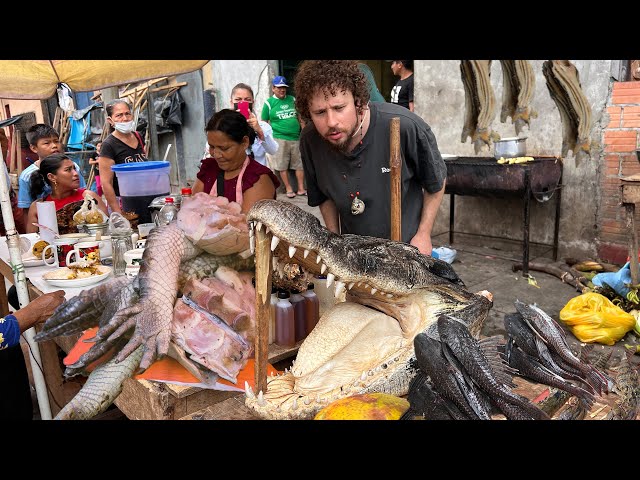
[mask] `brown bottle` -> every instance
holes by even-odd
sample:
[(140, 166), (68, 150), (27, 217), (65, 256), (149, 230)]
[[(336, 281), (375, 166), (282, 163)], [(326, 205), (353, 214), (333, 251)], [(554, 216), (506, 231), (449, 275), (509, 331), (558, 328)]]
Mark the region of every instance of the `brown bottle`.
[(290, 296), (288, 291), (280, 290), (277, 295), (278, 297), (278, 301), (275, 308), (276, 310), (276, 325), (275, 344), (285, 347), (293, 347), (295, 344), (295, 330), (294, 309), (289, 300)]
[(307, 334), (305, 319), (304, 298), (296, 288), (291, 290), (290, 302), (294, 308), (295, 336), (295, 341), (297, 342), (305, 338)]
[(313, 283), (309, 283), (308, 290), (302, 293), (304, 300), (306, 336), (308, 335), (319, 321), (319, 308), (320, 304), (319, 299), (315, 292)]

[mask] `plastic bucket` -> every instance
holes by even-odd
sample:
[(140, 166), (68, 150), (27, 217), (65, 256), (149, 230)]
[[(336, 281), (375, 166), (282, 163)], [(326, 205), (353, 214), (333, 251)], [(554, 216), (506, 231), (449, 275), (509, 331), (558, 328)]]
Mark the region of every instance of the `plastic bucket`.
[(152, 195), (157, 196), (165, 193), (170, 192), (170, 162), (166, 161), (149, 161), (145, 162), (136, 162), (111, 166), (117, 177), (120, 191), (120, 196), (148, 196)]

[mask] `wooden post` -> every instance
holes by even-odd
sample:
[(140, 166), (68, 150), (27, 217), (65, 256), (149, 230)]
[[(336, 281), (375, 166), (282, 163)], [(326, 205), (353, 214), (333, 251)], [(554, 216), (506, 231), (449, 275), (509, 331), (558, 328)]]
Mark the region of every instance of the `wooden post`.
[(272, 254), (270, 246), (270, 236), (265, 233), (265, 227), (255, 231), (255, 249), (256, 265), (255, 274), (256, 306), (256, 329), (255, 352), (255, 393), (262, 392), (266, 393), (267, 387), (268, 339), (269, 335), (269, 327), (271, 315), (270, 304), (272, 279), (271, 276)]
[(628, 236), (629, 248), (630, 266), (631, 282), (634, 286), (638, 284), (639, 269), (638, 260), (638, 240), (634, 217), (635, 213), (635, 203), (623, 203), (626, 211), (626, 225), (629, 237)]
[(391, 119), (390, 129), (390, 168), (391, 190), (391, 240), (398, 241), (402, 241), (401, 218), (401, 183), (402, 161), (400, 153), (400, 117), (395, 117)]

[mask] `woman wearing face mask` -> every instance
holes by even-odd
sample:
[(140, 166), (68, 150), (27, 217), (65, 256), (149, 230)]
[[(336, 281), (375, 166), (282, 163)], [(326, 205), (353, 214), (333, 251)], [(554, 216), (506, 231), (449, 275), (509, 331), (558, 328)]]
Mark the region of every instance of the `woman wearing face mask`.
[[(110, 102), (105, 106), (108, 122), (114, 130), (103, 141), (98, 159), (99, 173), (102, 189), (110, 211), (122, 213), (120, 202), (120, 195), (117, 177), (112, 170), (112, 166), (127, 163), (147, 161), (144, 143), (141, 137), (135, 129), (135, 122), (129, 105), (125, 100), (117, 99)], [(141, 216), (144, 212), (134, 212)]]
[(280, 182), (269, 168), (258, 163), (254, 158), (249, 147), (254, 142), (255, 132), (250, 126), (245, 117), (238, 112), (228, 109), (223, 109), (216, 113), (208, 122), (205, 128), (211, 157), (203, 159), (193, 189), (193, 193), (206, 192), (213, 196), (224, 196), (230, 201), (234, 201), (240, 204), (242, 208), (242, 212), (246, 213), (259, 199), (276, 199), (275, 193)]

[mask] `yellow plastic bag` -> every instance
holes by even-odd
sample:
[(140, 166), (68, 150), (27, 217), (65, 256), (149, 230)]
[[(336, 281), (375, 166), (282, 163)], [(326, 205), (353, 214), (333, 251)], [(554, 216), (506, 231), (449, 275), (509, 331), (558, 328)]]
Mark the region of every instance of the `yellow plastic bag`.
[(560, 312), (560, 320), (566, 324), (572, 332), (581, 342), (590, 343), (596, 342), (608, 345), (612, 345), (623, 337), (630, 330), (635, 327), (635, 317), (616, 306), (608, 299), (599, 293), (589, 292), (571, 299)]

